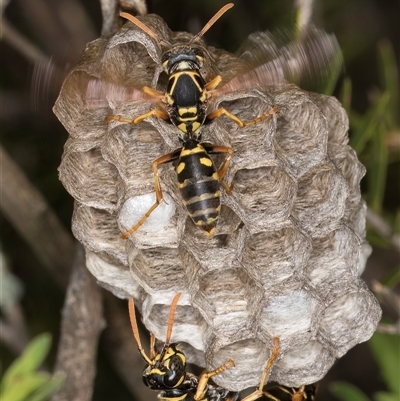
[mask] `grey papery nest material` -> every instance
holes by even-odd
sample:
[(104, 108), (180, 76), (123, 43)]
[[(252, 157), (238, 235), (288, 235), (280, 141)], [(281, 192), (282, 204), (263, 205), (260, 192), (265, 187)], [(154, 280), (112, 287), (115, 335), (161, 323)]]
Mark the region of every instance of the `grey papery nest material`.
[[(222, 210), (214, 237), (210, 240), (192, 222), (182, 204), (174, 168), (168, 164), (158, 169), (165, 200), (151, 215), (142, 227), (125, 241), (119, 235), (131, 228), (155, 201), (151, 163), (158, 157), (180, 147), (176, 127), (153, 116), (136, 125), (117, 122), (104, 123), (105, 117), (111, 114), (134, 118), (155, 107), (151, 103), (129, 96), (129, 89), (158, 84), (157, 89), (165, 91), (165, 76), (160, 75), (161, 48), (143, 32), (129, 23), (112, 37), (101, 38), (89, 44), (79, 64), (66, 80), (54, 108), (55, 113), (70, 134), (59, 169), (61, 181), (76, 201), (72, 224), (74, 234), (86, 249), (87, 266), (100, 284), (122, 299), (132, 297), (141, 308), (144, 324), (161, 341), (165, 340), (170, 303), (176, 292), (184, 293), (177, 307), (171, 341), (181, 342), (190, 362), (212, 369), (233, 358), (235, 366), (212, 378), (219, 386), (236, 391), (257, 385), (272, 348), (272, 337), (279, 337), (281, 345), (280, 355), (273, 368), (269, 379), (287, 386), (298, 386), (318, 381), (324, 376), (335, 361), (355, 345), (370, 338), (380, 320), (381, 310), (375, 298), (360, 277), (371, 248), (365, 241), (365, 203), (361, 198), (359, 184), (365, 170), (348, 144), (348, 118), (336, 98), (305, 92), (292, 84), (268, 89), (249, 89), (222, 95), (215, 106), (222, 105), (245, 121), (251, 120), (277, 105), (279, 113), (255, 125), (241, 128), (224, 116), (202, 128), (204, 142), (233, 147), (234, 153), (225, 181), (235, 184), (231, 197), (222, 189)], [(227, 52), (208, 47), (211, 58), (205, 61), (204, 70), (210, 77), (232, 70), (238, 60)], [(142, 18), (158, 35), (172, 41), (191, 36), (187, 34), (172, 34), (161, 18), (152, 15)], [(95, 81), (127, 88), (109, 98), (87, 90)], [(217, 166), (222, 159), (215, 157)]]

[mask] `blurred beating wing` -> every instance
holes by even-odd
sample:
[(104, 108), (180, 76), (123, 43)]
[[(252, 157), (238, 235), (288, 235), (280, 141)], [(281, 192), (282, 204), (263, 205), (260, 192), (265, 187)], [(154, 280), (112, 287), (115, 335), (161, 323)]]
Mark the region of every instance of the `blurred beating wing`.
[(156, 105), (160, 108), (164, 110), (165, 108), (162, 100), (162, 96), (152, 96), (136, 88), (130, 88), (111, 83), (103, 80), (93, 79), (88, 82), (86, 93), (86, 102), (89, 108), (105, 107), (109, 106), (116, 107), (120, 104), (129, 102), (142, 101), (150, 102)]
[(219, 94), (258, 87), (265, 88), (281, 85), (290, 82), (303, 86), (322, 82), (333, 74), (338, 74), (343, 64), (342, 54), (335, 36), (312, 26), (308, 26), (301, 30), (296, 32), (288, 30), (281, 30), (274, 33), (266, 32), (256, 32), (250, 35), (237, 52), (238, 59), (242, 62), (242, 67), (235, 71), (235, 76), (224, 77), (225, 83), (215, 92)]

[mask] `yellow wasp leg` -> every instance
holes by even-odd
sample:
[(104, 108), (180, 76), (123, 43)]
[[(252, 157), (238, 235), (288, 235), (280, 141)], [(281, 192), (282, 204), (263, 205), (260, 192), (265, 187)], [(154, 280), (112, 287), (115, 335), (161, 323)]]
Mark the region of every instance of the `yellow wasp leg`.
[(162, 201), (163, 200), (163, 196), (158, 174), (158, 166), (166, 163), (171, 162), (177, 159), (180, 153), (181, 149), (177, 150), (160, 157), (155, 160), (152, 164), (153, 173), (154, 179), (154, 185), (156, 196), (156, 201), (151, 207), (139, 221), (139, 222), (128, 231), (120, 235), (123, 240), (127, 238), (141, 227), (146, 220)]
[[(290, 390), (287, 388), (280, 386), (277, 387), (283, 394), (284, 392), (286, 399), (289, 395), (291, 401), (304, 401), (305, 399), (304, 385), (303, 384), (296, 392), (294, 388)], [(265, 391), (264, 393), (263, 391), (263, 396), (267, 397), (269, 401), (280, 401), (282, 400), (272, 395), (267, 391)], [(314, 398), (313, 397), (310, 401), (314, 400)]]
[(279, 108), (275, 106), (257, 118), (247, 122), (243, 122), (240, 118), (226, 110), (225, 108), (220, 108), (214, 111), (207, 115), (207, 120), (212, 120), (221, 116), (224, 115), (228, 117), (233, 121), (240, 127), (242, 128), (247, 126), (256, 124), (262, 121), (272, 115), (278, 112)]
[(221, 373), (230, 367), (234, 366), (234, 362), (232, 360), (228, 360), (227, 362), (214, 370), (209, 372), (205, 371), (199, 376), (199, 380), (196, 393), (194, 396), (194, 400), (200, 400), (204, 399), (205, 395), (205, 391), (204, 391), (210, 378)]
[(269, 372), (274, 362), (278, 355), (280, 347), (280, 342), (279, 338), (275, 337), (273, 339), (274, 343), (274, 347), (273, 349), (270, 357), (265, 368), (264, 368), (260, 383), (260, 384), (256, 390), (252, 393), (246, 397), (241, 400), (242, 401), (254, 401), (263, 396), (263, 391), (262, 391)]
[(137, 124), (141, 122), (145, 119), (151, 116), (154, 116), (164, 120), (169, 120), (169, 115), (165, 112), (159, 109), (154, 109), (150, 111), (139, 116), (134, 119), (125, 118), (117, 115), (110, 115), (105, 118), (105, 122), (108, 122), (113, 120), (116, 121), (128, 123), (133, 124)]
[(208, 91), (215, 89), (219, 84), (222, 80), (222, 77), (219, 75), (218, 75), (209, 82), (205, 85), (205, 89)]
[(147, 86), (144, 86), (142, 89), (144, 93), (145, 93), (153, 97), (164, 97), (165, 94), (162, 92), (156, 90)]

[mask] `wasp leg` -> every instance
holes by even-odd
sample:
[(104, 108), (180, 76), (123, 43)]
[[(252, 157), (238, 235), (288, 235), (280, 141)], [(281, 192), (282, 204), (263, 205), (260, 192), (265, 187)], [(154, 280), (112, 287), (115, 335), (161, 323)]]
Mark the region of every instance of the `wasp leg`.
[(152, 165), (154, 180), (154, 185), (156, 196), (156, 201), (151, 207), (139, 221), (139, 222), (128, 231), (120, 235), (123, 240), (127, 238), (141, 227), (146, 220), (157, 207), (163, 200), (163, 196), (160, 184), (158, 173), (158, 167), (159, 165), (171, 162), (177, 159), (179, 156), (181, 149), (178, 149), (173, 152), (160, 157), (153, 161)]
[(144, 93), (145, 93), (153, 97), (159, 97), (163, 98), (165, 95), (164, 93), (156, 90), (150, 87), (146, 86), (145, 85), (142, 89)]
[(169, 120), (169, 115), (165, 112), (159, 109), (154, 109), (150, 111), (139, 116), (134, 119), (125, 118), (117, 115), (110, 115), (105, 118), (105, 122), (108, 122), (112, 120), (122, 122), (133, 124), (137, 124), (141, 122), (145, 119), (151, 116), (154, 116), (164, 120)]
[(260, 122), (279, 111), (278, 107), (275, 106), (269, 110), (256, 119), (246, 122), (242, 121), (240, 118), (226, 110), (225, 108), (220, 108), (214, 111), (207, 115), (207, 120), (212, 120), (221, 116), (224, 115), (228, 117), (233, 121), (240, 127), (242, 128), (247, 126), (256, 124)]
[(234, 362), (232, 360), (228, 360), (227, 362), (214, 370), (209, 372), (205, 371), (199, 376), (199, 380), (197, 388), (196, 393), (194, 396), (194, 400), (200, 400), (204, 399), (205, 395), (205, 389), (210, 378), (221, 373), (230, 367), (234, 366)]
[(218, 75), (209, 82), (205, 85), (205, 90), (209, 91), (215, 89), (219, 84), (222, 80), (222, 77), (219, 75)]
[[(242, 401), (254, 401), (264, 395), (263, 390), (268, 374), (274, 362), (278, 355), (280, 347), (280, 342), (279, 338), (275, 337), (273, 339), (274, 343), (274, 347), (273, 349), (270, 357), (265, 368), (264, 368), (260, 383), (260, 384), (256, 390), (252, 393), (246, 397), (241, 400)], [(273, 397), (272, 400), (274, 400)]]
[[(305, 392), (305, 386), (303, 385), (297, 389), (293, 388), (290, 388), (282, 386), (276, 386), (272, 388), (267, 391), (263, 392), (263, 394), (268, 400), (273, 401), (280, 401), (283, 399), (289, 399), (289, 397), (291, 401), (302, 401), (307, 399), (311, 401), (315, 399), (312, 395), (311, 398), (307, 398), (307, 394)], [(271, 394), (272, 391), (275, 394)]]
[(282, 401), (271, 394), (267, 392), (263, 392), (263, 396), (267, 398), (268, 400), (273, 401)]
[(230, 163), (233, 153), (233, 149), (229, 147), (223, 146), (203, 144), (204, 147), (207, 153), (212, 154), (219, 154), (224, 153), (228, 155), (220, 167), (217, 173), (221, 183), (228, 195), (231, 195), (233, 188), (233, 184), (229, 186), (224, 179)]

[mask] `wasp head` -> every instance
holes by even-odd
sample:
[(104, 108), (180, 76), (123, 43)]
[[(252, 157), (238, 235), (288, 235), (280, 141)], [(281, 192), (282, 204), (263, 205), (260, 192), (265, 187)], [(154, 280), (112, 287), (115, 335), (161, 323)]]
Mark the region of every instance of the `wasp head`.
[(162, 353), (158, 353), (153, 360), (151, 365), (148, 365), (145, 369), (142, 376), (144, 384), (151, 389), (156, 390), (170, 389), (179, 387), (186, 378), (186, 357), (176, 344), (170, 344)]
[(170, 75), (178, 71), (190, 70), (199, 71), (203, 65), (204, 55), (202, 50), (198, 48), (192, 46), (184, 45), (178, 45), (167, 51), (163, 54), (162, 59), (162, 64), (165, 72)]

